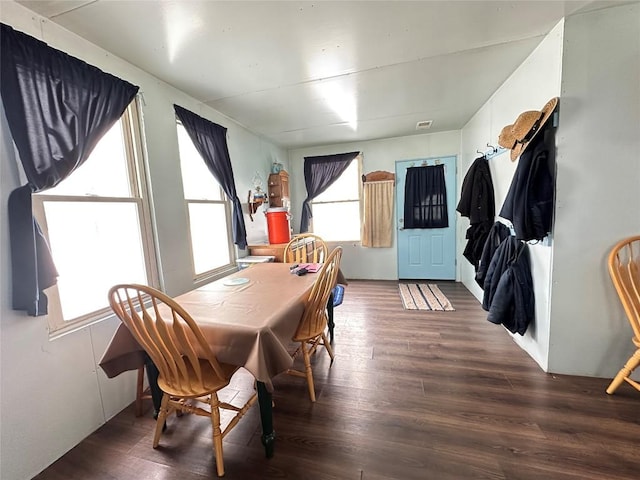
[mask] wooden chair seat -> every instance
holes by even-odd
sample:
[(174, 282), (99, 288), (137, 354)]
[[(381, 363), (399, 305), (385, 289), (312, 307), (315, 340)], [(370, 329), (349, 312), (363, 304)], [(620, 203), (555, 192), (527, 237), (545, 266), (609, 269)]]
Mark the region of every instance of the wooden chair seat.
[[(194, 398), (220, 390), (228, 385), (231, 378), (240, 367), (219, 362), (219, 365), (223, 372), (221, 377), (211, 366), (207, 360), (199, 359), (199, 365), (195, 368), (189, 364), (185, 365), (186, 369), (184, 373), (186, 382), (182, 385), (176, 385), (163, 377), (158, 377), (158, 385), (162, 391), (174, 397), (189, 398)], [(199, 366), (200, 374), (195, 371)]]

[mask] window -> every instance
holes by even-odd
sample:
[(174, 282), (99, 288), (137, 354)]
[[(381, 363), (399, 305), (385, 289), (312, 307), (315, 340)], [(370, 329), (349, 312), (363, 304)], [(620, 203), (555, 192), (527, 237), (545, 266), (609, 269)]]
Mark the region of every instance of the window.
[(60, 334), (109, 315), (107, 292), (116, 283), (128, 283), (157, 284), (157, 273), (150, 224), (149, 206), (143, 183), (139, 124), (135, 102), (130, 105), (121, 118), (103, 137), (85, 163), (56, 187), (33, 195), (34, 213), (47, 238), (59, 276), (57, 285), (48, 290), (50, 332)]
[(233, 258), (233, 247), (230, 235), (230, 218), (231, 206), (221, 187), (207, 167), (205, 163), (182, 124), (178, 122), (177, 127), (180, 161), (185, 199), (188, 217), (194, 275), (196, 279), (212, 275), (228, 268)]
[(321, 237), (326, 241), (359, 241), (361, 233), (360, 228), (360, 186), (361, 156), (357, 156), (338, 179), (324, 192), (312, 201), (312, 212), (313, 232)]

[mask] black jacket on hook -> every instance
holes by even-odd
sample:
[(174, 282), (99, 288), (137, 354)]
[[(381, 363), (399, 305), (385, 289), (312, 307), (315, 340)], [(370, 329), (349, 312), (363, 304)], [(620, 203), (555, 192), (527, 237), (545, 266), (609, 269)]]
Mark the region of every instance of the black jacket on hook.
[(511, 332), (523, 335), (535, 316), (535, 308), (533, 284), (531, 276), (528, 249), (528, 245), (518, 240), (512, 236), (508, 236), (497, 248), (490, 263), (485, 281), (484, 288), (483, 308), (489, 311), (488, 320), (496, 324), (501, 324)]
[(528, 252), (528, 244), (520, 243), (515, 258), (500, 278), (488, 315), (488, 321), (497, 324), (501, 324), (511, 332), (524, 335), (530, 323), (534, 320), (535, 314), (534, 292), (532, 282)]
[(470, 219), (470, 225), (466, 233), (467, 243), (463, 254), (477, 271), (485, 241), (488, 235), (495, 218), (495, 203), (494, 190), (488, 160), (483, 156), (475, 159), (465, 176), (462, 185), (460, 199), (456, 209), (461, 215)]
[(478, 268), (476, 272), (475, 279), (479, 286), (483, 288), (485, 279), (490, 263), (495, 252), (504, 239), (511, 235), (508, 227), (504, 224), (502, 222), (496, 221), (490, 230), (483, 247)]
[(499, 215), (512, 222), (517, 239), (525, 241), (544, 239), (551, 230), (554, 205), (554, 188), (555, 156), (554, 129), (548, 125), (543, 132), (535, 137), (520, 158), (512, 182)]
[(475, 159), (464, 178), (461, 189), (461, 196), (456, 209), (462, 216), (469, 218), (471, 224), (475, 224), (488, 221), (493, 223), (495, 218), (495, 205), (494, 190), (488, 160), (483, 156)]
[(509, 236), (501, 242), (495, 251), (492, 257), (485, 276), (483, 288), (484, 292), (483, 296), (482, 307), (484, 310), (489, 311), (501, 276), (507, 269), (513, 258), (515, 258), (518, 247), (521, 242), (515, 239), (515, 237)]

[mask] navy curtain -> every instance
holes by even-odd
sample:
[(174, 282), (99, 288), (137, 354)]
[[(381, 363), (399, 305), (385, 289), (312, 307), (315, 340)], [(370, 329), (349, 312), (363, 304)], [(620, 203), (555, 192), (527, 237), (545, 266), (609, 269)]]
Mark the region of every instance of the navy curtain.
[(310, 203), (313, 199), (325, 191), (348, 167), (353, 159), (354, 159), (361, 153), (359, 151), (339, 154), (322, 156), (304, 157), (304, 173), (307, 196), (303, 202), (302, 207), (302, 211), (300, 233), (308, 232), (310, 220), (312, 217), (312, 211)]
[(404, 228), (448, 228), (448, 215), (444, 165), (436, 165), (434, 166), (424, 166), (408, 168), (406, 173), (404, 211)]
[(240, 201), (237, 194), (226, 138), (227, 129), (195, 114), (177, 105), (173, 105), (175, 112), (194, 144), (197, 150), (204, 160), (207, 167), (214, 177), (222, 187), (226, 195), (233, 203), (232, 233), (234, 243), (241, 249), (246, 249), (247, 245), (246, 236), (246, 229)]
[(31, 194), (56, 186), (84, 162), (100, 139), (121, 116), (138, 91), (137, 87), (48, 45), (5, 24), (0, 24), (0, 90), (10, 131), (28, 180), (28, 184), (12, 192), (9, 199), (9, 222), (12, 262), (13, 310), (25, 310), (32, 316), (47, 314), (47, 299), (42, 290), (55, 284), (57, 275), (49, 249), (31, 210)]

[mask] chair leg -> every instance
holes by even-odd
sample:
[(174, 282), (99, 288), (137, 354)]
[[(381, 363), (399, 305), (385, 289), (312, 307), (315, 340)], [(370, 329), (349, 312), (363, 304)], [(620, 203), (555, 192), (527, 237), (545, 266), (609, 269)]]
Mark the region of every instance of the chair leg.
[(157, 448), (161, 434), (164, 428), (165, 422), (168, 415), (169, 407), (169, 402), (170, 398), (168, 394), (163, 394), (161, 405), (158, 417), (156, 421), (156, 427), (154, 435), (153, 444), (153, 448)]
[(332, 366), (334, 359), (334, 354), (330, 343), (327, 338), (326, 334), (323, 331), (322, 335), (323, 343), (326, 349), (330, 356), (331, 360), (330, 366), (331, 364)]
[(162, 403), (160, 406), (160, 411), (158, 414), (158, 418), (156, 421), (156, 430), (153, 436), (153, 448), (158, 448), (158, 443), (160, 443), (160, 435), (164, 432), (167, 419), (167, 417), (169, 414), (169, 395), (163, 393), (162, 398)]
[(622, 369), (618, 373), (609, 386), (606, 391), (609, 394), (613, 394), (616, 390), (632, 373), (640, 364), (640, 349), (638, 349), (628, 360)]
[(223, 447), (222, 444), (222, 434), (220, 426), (220, 418), (219, 401), (216, 393), (215, 392), (211, 394), (210, 404), (211, 412), (212, 434), (215, 458), (217, 474), (220, 477), (224, 476)]
[(305, 369), (306, 376), (310, 398), (312, 402), (316, 401), (315, 391), (309, 352), (304, 344), (302, 347)]

